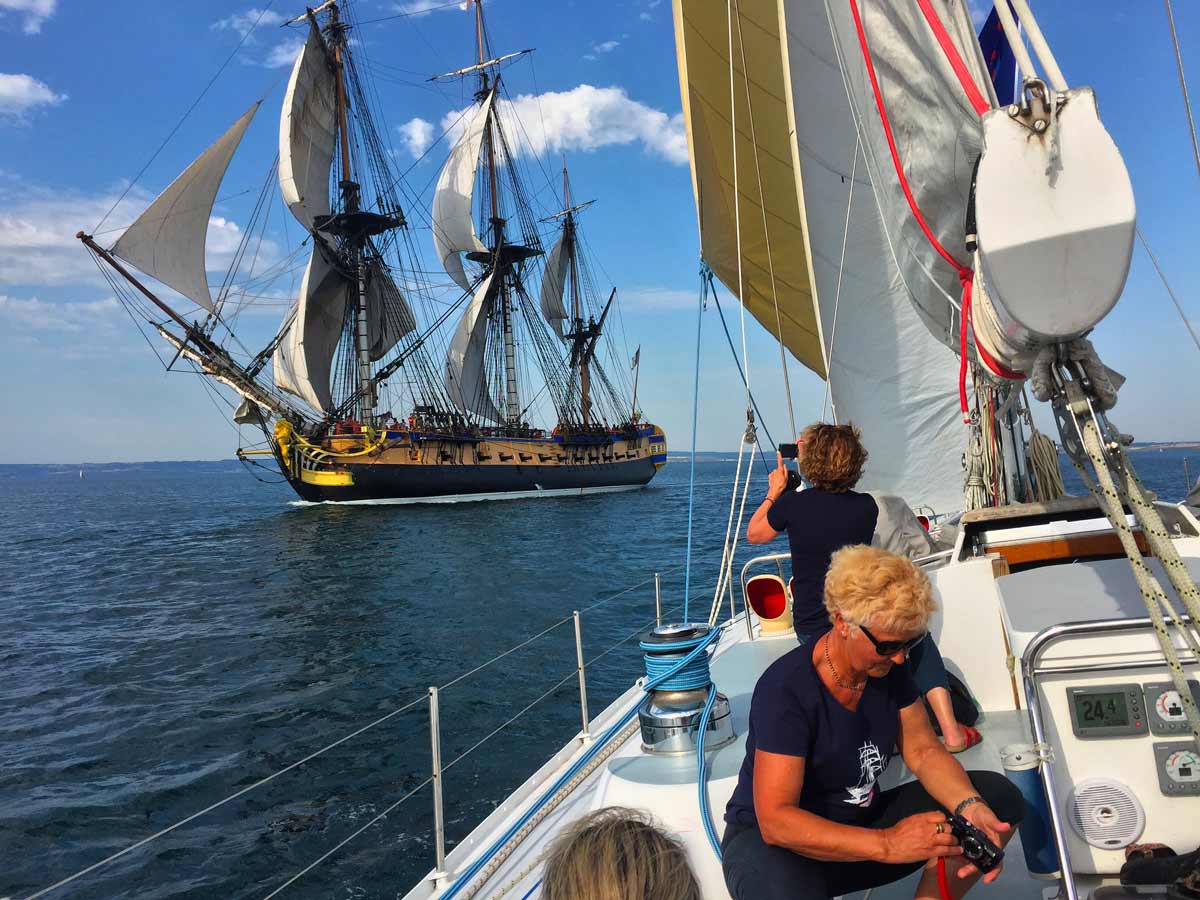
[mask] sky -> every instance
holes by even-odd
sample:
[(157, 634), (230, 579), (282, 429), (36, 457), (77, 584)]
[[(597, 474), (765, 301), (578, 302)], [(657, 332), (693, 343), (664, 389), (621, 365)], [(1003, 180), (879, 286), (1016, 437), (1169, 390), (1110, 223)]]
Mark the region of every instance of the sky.
[[(107, 244), (201, 151), (257, 99), (265, 101), (226, 177), (208, 230), (209, 269), (227, 266), (276, 149), (278, 112), (289, 68), (303, 32), (279, 26), (304, 8), (287, 0), (260, 3), (109, 0), (103, 7), (52, 0), (0, 0), (0, 353), (0, 420), (5, 423), (0, 463), (228, 458), (239, 443), (238, 433), (195, 375), (165, 371), (166, 347), (140, 333), (73, 235), (83, 228)], [(505, 79), (531, 137), (528, 167), (542, 193), (565, 153), (576, 197), (597, 198), (584, 225), (604, 282), (619, 287), (623, 347), (641, 346), (639, 405), (649, 419), (663, 425), (675, 450), (690, 446), (699, 282), (698, 235), (683, 133), (670, 0), (496, 0), (485, 4), (493, 51), (536, 50), (505, 69)], [(1043, 0), (1034, 7), (1069, 81), (1095, 87), (1103, 120), (1121, 149), (1133, 182), (1141, 225), (1188, 314), (1200, 320), (1196, 217), (1200, 188), (1163, 5), (1112, 0)], [(474, 62), (473, 14), (446, 0), (355, 0), (359, 45), (372, 62), (387, 139), (411, 193), (427, 199), (441, 161), (441, 144), (424, 153), (470, 99), (470, 86), (430, 84), (427, 77)], [(1092, 336), (1106, 362), (1129, 378), (1112, 419), (1139, 440), (1200, 440), (1200, 356), (1143, 251), (1138, 247), (1124, 298)], [(716, 308), (701, 316), (699, 450), (736, 448), (745, 425), (743, 393)], [(751, 318), (746, 321), (751, 380), (771, 436), (782, 442), (788, 429), (777, 345)], [(796, 420), (802, 424), (821, 417), (825, 385), (793, 361), (790, 369)], [(1200, 4), (1174, 4), (1185, 65), (1200, 58)], [(286, 296), (266, 298), (243, 318), (249, 333), (269, 338), (286, 309)], [(299, 238), (279, 217), (266, 236), (263, 253), (281, 255)], [(736, 346), (741, 342), (737, 301), (722, 288), (720, 298)], [(414, 233), (417, 244), (430, 245), (428, 230)], [(1044, 409), (1036, 417), (1053, 432)]]

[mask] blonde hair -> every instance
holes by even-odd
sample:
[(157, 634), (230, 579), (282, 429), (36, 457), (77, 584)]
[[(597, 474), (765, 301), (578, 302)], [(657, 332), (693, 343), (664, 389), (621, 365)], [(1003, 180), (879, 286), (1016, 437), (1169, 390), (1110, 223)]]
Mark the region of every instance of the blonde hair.
[(844, 619), (852, 624), (865, 625), (903, 634), (916, 634), (926, 629), (929, 618), (936, 606), (928, 576), (907, 558), (868, 545), (850, 545), (835, 552), (825, 579), (824, 601), (832, 622), (835, 612), (841, 612)]
[(859, 430), (851, 424), (837, 425), (814, 423), (805, 429), (801, 437), (805, 444), (803, 456), (799, 462), (800, 473), (816, 488), (832, 492), (844, 492), (856, 486), (869, 455), (861, 442)]
[(682, 843), (659, 829), (650, 818), (634, 810), (620, 807), (609, 807), (584, 816), (555, 840), (547, 856), (541, 894), (543, 900), (702, 900), (699, 886), (689, 867)]

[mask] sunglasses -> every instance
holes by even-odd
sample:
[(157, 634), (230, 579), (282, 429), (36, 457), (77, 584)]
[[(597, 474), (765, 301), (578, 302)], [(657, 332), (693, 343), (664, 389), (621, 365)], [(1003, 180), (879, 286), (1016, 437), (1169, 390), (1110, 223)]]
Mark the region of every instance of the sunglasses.
[(890, 640), (880, 641), (864, 626), (859, 625), (859, 629), (866, 635), (873, 645), (877, 654), (883, 657), (890, 657), (902, 652), (905, 656), (927, 636), (927, 631), (913, 638), (903, 641), (896, 641)]

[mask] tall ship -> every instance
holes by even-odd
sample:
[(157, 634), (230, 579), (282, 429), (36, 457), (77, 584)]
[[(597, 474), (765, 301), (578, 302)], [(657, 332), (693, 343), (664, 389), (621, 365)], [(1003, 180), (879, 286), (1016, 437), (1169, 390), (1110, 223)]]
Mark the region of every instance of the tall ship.
[[(128, 309), (147, 320), (176, 353), (170, 365), (187, 364), (239, 395), (233, 420), (263, 438), (236, 451), (246, 463), (273, 464), (305, 501), (402, 501), (575, 494), (634, 489), (646, 485), (666, 460), (665, 432), (643, 419), (635, 403), (639, 354), (611, 351), (616, 287), (601, 292), (585, 251), (581, 215), (592, 201), (573, 204), (565, 160), (562, 167), (561, 204), (539, 216), (525, 182), (520, 141), (524, 130), (506, 96), (501, 70), (530, 51), (492, 54), (480, 3), (475, 6), (475, 62), (430, 80), (462, 79), (476, 87), (472, 102), (443, 136), (453, 141), (434, 188), (431, 210), (400, 203), (406, 189), (378, 124), (377, 94), (356, 57), (353, 11), (328, 1), (290, 23), (309, 31), (292, 69), (280, 112), (279, 150), (217, 294), (211, 290), (205, 246), (209, 222), (227, 168), (262, 102), (253, 104), (106, 248), (82, 230), (78, 235)], [(240, 333), (244, 310), (303, 265), (299, 289), (278, 330), (260, 345)], [(301, 246), (277, 262), (260, 260), (276, 190), (305, 233)], [(414, 231), (428, 227), (445, 284), (421, 263)]]

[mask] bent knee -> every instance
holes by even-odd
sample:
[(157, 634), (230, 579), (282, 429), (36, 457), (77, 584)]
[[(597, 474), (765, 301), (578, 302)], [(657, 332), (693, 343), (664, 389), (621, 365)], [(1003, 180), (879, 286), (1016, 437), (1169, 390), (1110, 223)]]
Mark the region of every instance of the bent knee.
[(999, 772), (979, 770), (968, 772), (968, 775), (984, 800), (1000, 820), (1015, 826), (1023, 819), (1025, 806), (1024, 800), (1018, 788), (1006, 777)]

